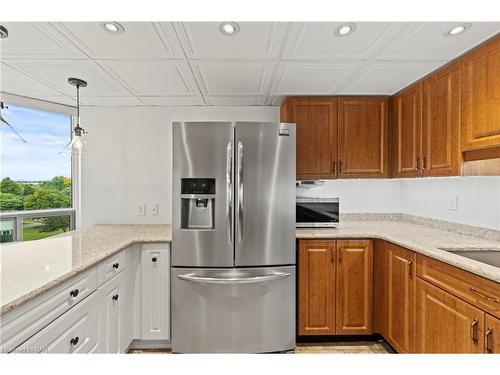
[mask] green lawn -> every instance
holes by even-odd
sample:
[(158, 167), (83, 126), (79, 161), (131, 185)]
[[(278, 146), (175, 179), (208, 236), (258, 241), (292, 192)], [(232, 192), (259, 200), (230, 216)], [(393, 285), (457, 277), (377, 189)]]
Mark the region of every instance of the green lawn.
[(61, 229), (56, 231), (46, 232), (41, 232), (38, 227), (30, 227), (26, 228), (26, 226), (23, 231), (23, 241), (37, 240), (38, 239), (49, 237), (58, 234), (63, 233), (65, 232)]

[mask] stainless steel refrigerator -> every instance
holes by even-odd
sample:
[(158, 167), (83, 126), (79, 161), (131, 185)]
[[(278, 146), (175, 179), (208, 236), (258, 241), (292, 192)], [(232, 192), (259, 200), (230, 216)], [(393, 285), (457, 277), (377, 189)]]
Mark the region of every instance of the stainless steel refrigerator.
[(179, 353), (242, 352), (252, 353), (292, 350), (295, 346), (295, 130), (295, 124), (248, 122), (180, 122), (173, 124), (173, 229), (171, 286), (172, 300), (172, 350)]

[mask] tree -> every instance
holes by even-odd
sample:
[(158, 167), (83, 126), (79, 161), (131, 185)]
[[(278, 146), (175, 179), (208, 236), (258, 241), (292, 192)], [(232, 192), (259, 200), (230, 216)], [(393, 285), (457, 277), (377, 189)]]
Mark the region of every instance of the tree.
[(62, 229), (65, 232), (69, 230), (70, 226), (70, 216), (52, 216), (50, 217), (45, 217), (38, 220), (44, 225), (38, 229), (42, 232), (50, 232), (60, 230)]
[(24, 188), (22, 184), (15, 181), (8, 177), (5, 177), (0, 183), (0, 192), (5, 193), (7, 193), (15, 195), (22, 196)]
[(62, 190), (67, 187), (71, 187), (71, 179), (67, 177), (61, 176), (57, 176), (48, 181), (44, 181), (39, 185), (42, 187), (47, 188), (51, 188), (57, 190)]
[(25, 197), (24, 205), (26, 209), (30, 209), (32, 210), (39, 209), (62, 208), (70, 207), (71, 203), (71, 197), (69, 197), (61, 191), (55, 190), (48, 188), (43, 187), (39, 187), (29, 196)]
[(23, 198), (20, 196), (14, 194), (8, 193), (0, 192), (0, 211), (4, 211), (23, 210)]

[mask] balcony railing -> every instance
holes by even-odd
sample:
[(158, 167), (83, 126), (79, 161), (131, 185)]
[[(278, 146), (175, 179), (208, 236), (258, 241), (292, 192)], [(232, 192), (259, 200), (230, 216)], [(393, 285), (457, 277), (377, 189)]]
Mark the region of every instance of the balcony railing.
[(37, 239), (47, 237), (75, 229), (75, 208), (61, 208), (59, 209), (33, 210), (19, 211), (12, 211), (0, 212), (0, 242), (5, 242), (29, 240)]

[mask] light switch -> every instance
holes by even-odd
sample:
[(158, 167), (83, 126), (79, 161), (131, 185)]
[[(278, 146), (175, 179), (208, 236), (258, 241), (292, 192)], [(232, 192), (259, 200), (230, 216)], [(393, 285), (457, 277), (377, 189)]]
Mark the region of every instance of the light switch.
[(142, 204), (140, 204), (137, 209), (138, 209), (137, 211), (137, 215), (140, 216), (145, 216), (146, 214), (146, 204), (144, 203)]
[(159, 214), (159, 204), (157, 203), (155, 203), (151, 205), (151, 209), (150, 214), (152, 216), (158, 216)]

